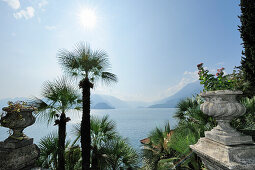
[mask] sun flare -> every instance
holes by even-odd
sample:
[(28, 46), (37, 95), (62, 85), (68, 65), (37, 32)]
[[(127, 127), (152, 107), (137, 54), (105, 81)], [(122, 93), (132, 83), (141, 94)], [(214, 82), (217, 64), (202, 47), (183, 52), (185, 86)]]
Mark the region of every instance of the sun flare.
[(88, 8), (81, 10), (78, 15), (80, 24), (85, 28), (87, 29), (91, 29), (95, 28), (97, 22), (97, 18), (95, 10)]

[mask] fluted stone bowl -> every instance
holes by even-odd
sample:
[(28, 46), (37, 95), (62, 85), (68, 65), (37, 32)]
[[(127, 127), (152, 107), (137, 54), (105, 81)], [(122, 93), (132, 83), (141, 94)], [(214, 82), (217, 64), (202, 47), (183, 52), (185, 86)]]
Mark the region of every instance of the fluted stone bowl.
[(233, 145), (242, 144), (253, 143), (252, 138), (249, 136), (244, 135), (238, 132), (233, 128), (230, 125), (231, 120), (235, 118), (236, 117), (242, 116), (246, 112), (246, 108), (236, 100), (237, 95), (241, 95), (244, 94), (240, 91), (222, 90), (219, 90), (215, 91), (209, 91), (201, 93), (200, 96), (205, 99), (205, 103), (201, 104), (200, 108), (203, 113), (213, 117), (215, 118), (218, 124), (216, 127), (215, 127), (210, 131), (206, 131), (205, 133), (205, 137), (206, 137), (217, 142), (227, 145)]
[(1, 118), (0, 122), (2, 126), (10, 129), (14, 132), (13, 133), (9, 138), (18, 139), (16, 140), (21, 140), (28, 137), (23, 133), (23, 131), (24, 129), (29, 126), (35, 123), (35, 118), (32, 113), (35, 109), (36, 108), (24, 108), (20, 109), (20, 112), (14, 112), (10, 111), (8, 107), (4, 107), (2, 110), (7, 112), (6, 115)]
[(239, 95), (243, 94), (242, 91), (221, 90), (220, 90), (216, 91), (209, 91), (201, 93), (200, 96), (204, 98), (205, 102), (201, 104), (200, 108), (202, 112), (217, 119), (224, 119), (231, 120), (236, 117), (242, 116), (246, 111), (245, 107), (236, 100), (236, 96)]

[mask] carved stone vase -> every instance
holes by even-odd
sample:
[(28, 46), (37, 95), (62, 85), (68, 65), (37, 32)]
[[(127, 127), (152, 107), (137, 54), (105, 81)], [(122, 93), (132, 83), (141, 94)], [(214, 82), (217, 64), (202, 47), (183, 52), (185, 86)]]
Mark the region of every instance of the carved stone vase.
[(223, 90), (220, 90), (216, 91), (210, 91), (201, 93), (200, 96), (204, 98), (205, 102), (201, 104), (200, 108), (203, 113), (213, 117), (215, 118), (218, 124), (217, 126), (210, 131), (205, 132), (205, 137), (206, 137), (217, 142), (227, 145), (246, 144), (253, 143), (252, 138), (251, 136), (247, 136), (240, 133), (230, 126), (230, 122), (236, 117), (242, 116), (245, 112), (246, 111), (245, 107), (236, 100), (236, 96), (242, 94), (242, 92), (240, 91)]
[(13, 132), (9, 137), (2, 142), (0, 142), (0, 170), (26, 170), (30, 169), (34, 167), (35, 163), (39, 156), (40, 151), (38, 147), (33, 143), (33, 139), (26, 136), (23, 132), (25, 128), (35, 123), (35, 118), (32, 113), (35, 109), (31, 107), (21, 108), (19, 112), (15, 111), (11, 111), (8, 107), (2, 109), (7, 113), (0, 119), (1, 126), (11, 129)]
[(211, 130), (205, 132), (205, 137), (199, 139), (197, 143), (193, 145), (190, 145), (190, 147), (202, 160), (206, 168), (210, 170), (255, 170), (255, 145), (253, 141), (251, 136), (244, 135), (234, 129), (230, 126), (230, 122), (236, 117), (243, 115), (246, 111), (245, 107), (236, 100), (236, 96), (242, 94), (242, 91), (219, 90), (217, 91), (210, 91), (201, 93), (200, 96), (204, 98), (205, 102), (200, 106), (201, 111), (206, 114), (215, 118), (218, 124), (218, 125)]
[(24, 108), (20, 109), (20, 112), (11, 112), (8, 107), (5, 107), (2, 109), (8, 113), (3, 117), (1, 118), (0, 122), (2, 126), (11, 129), (13, 132), (13, 134), (9, 136), (6, 140), (11, 140), (15, 139), (18, 140), (29, 139), (23, 132), (23, 131), (26, 127), (30, 126), (35, 123), (35, 118), (32, 113), (35, 109), (33, 108)]

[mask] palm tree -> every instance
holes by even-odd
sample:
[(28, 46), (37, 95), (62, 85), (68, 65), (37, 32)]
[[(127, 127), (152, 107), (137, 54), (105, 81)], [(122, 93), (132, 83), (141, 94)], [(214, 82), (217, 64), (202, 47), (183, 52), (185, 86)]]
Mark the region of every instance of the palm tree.
[[(43, 87), (42, 94), (43, 99), (38, 99), (37, 97), (34, 104), (38, 107), (39, 115), (40, 116), (46, 119), (48, 119), (48, 123), (55, 119), (55, 125), (58, 125), (58, 145), (57, 149), (58, 161), (58, 169), (63, 170), (65, 169), (65, 164), (64, 153), (65, 149), (66, 127), (66, 123), (71, 120), (70, 119), (70, 118), (65, 116), (68, 110), (73, 108), (73, 106), (78, 105), (81, 101), (79, 99), (77, 90), (73, 88), (69, 81), (64, 77), (57, 79), (52, 82), (48, 81), (44, 83)], [(79, 107), (74, 108), (79, 110)]]
[[(58, 148), (58, 143), (59, 139), (57, 134), (55, 133), (50, 133), (50, 134), (46, 136), (41, 139), (38, 146), (39, 146), (40, 152), (40, 156), (37, 161), (37, 166), (44, 168), (56, 169), (56, 168), (58, 165), (58, 158), (57, 160), (58, 151), (55, 149)], [(65, 148), (69, 146), (70, 145), (70, 141), (67, 141), (65, 144)]]
[(106, 52), (99, 50), (92, 50), (88, 44), (82, 43), (78, 43), (75, 47), (74, 51), (72, 52), (65, 50), (61, 50), (58, 56), (59, 62), (62, 66), (64, 70), (72, 76), (77, 77), (77, 76), (81, 78), (80, 83), (79, 81), (79, 86), (82, 90), (82, 94), (83, 110), (81, 125), (81, 136), (82, 158), (82, 166), (83, 170), (88, 170), (90, 167), (90, 155), (91, 145), (90, 122), (90, 89), (93, 88), (95, 82), (100, 79), (107, 84), (113, 82), (117, 82), (117, 78), (115, 74), (108, 72), (110, 66)]
[[(176, 127), (169, 143), (168, 142), (168, 147), (169, 147), (176, 151), (176, 156), (180, 158), (184, 158), (182, 157), (189, 158), (182, 164), (178, 164), (182, 166), (180, 167), (185, 167), (191, 169), (199, 169), (201, 166), (201, 161), (195, 154), (191, 154), (191, 151), (189, 145), (194, 144), (197, 142), (200, 137), (204, 137), (204, 131), (209, 130), (211, 130), (216, 124), (215, 120), (211, 117), (205, 114), (200, 110), (200, 106), (203, 102), (203, 101), (200, 96), (195, 96), (197, 97), (188, 98), (181, 100), (177, 105), (177, 110), (174, 116), (179, 121), (177, 127)], [(187, 155), (192, 155), (190, 156)]]
[(41, 139), (38, 146), (39, 146), (40, 152), (40, 156), (37, 161), (37, 166), (39, 166), (43, 168), (48, 168), (55, 169), (57, 166), (57, 152), (56, 148), (58, 147), (58, 139), (57, 135), (53, 133), (46, 136)]
[(155, 129), (150, 132), (149, 137), (147, 142), (142, 143), (144, 147), (142, 150), (143, 161), (145, 162), (145, 168), (154, 170), (159, 169), (158, 164), (160, 160), (163, 160), (171, 158), (173, 155), (174, 154), (172, 150), (168, 148), (167, 144), (169, 139), (170, 139), (173, 132), (170, 128), (170, 124), (168, 123), (166, 123), (164, 127), (164, 130), (160, 128), (156, 127)]
[[(114, 122), (110, 120), (108, 116), (105, 116), (101, 118), (93, 117), (91, 119), (91, 139), (92, 143), (91, 147), (92, 165), (91, 169), (95, 170), (108, 169), (117, 169), (122, 166), (131, 167), (135, 167), (136, 163), (137, 163), (138, 157), (135, 151), (118, 135), (116, 131), (116, 127)], [(73, 133), (78, 137), (74, 140), (73, 145), (81, 138), (81, 133), (80, 124), (77, 124), (74, 126)]]
[(101, 149), (101, 152), (105, 154), (106, 169), (109, 170), (116, 169), (128, 169), (126, 170), (133, 169), (137, 169), (138, 156), (135, 150), (131, 147), (128, 144), (125, 140), (119, 136), (117, 136), (117, 137), (111, 140), (109, 140), (105, 143)]

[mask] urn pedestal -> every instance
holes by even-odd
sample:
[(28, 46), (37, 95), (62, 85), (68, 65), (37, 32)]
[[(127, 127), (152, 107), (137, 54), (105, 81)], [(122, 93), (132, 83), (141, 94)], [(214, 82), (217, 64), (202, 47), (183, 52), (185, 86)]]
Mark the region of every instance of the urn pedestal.
[(190, 147), (202, 160), (207, 168), (211, 170), (225, 170), (229, 169), (242, 170), (255, 170), (255, 145), (253, 141), (251, 136), (244, 135), (234, 129), (230, 125), (230, 121), (234, 118), (243, 115), (246, 111), (245, 107), (236, 100), (236, 96), (242, 94), (242, 91), (218, 90), (219, 91), (202, 92), (201, 97), (205, 98), (205, 102), (201, 106), (200, 108), (203, 113), (213, 117), (217, 120), (218, 125), (210, 131), (205, 131), (205, 137), (200, 139), (195, 145), (191, 145)]
[(0, 122), (2, 126), (9, 128), (13, 131), (12, 135), (11, 135), (6, 139), (2, 142), (0, 142), (0, 170), (16, 170), (31, 169), (34, 165), (39, 156), (40, 151), (38, 147), (34, 144), (33, 143), (33, 139), (26, 136), (23, 132), (23, 130), (27, 127), (35, 123), (35, 117), (31, 113), (35, 110), (32, 108), (24, 108), (20, 109), (20, 112), (10, 112), (7, 107), (2, 109), (7, 112), (6, 115), (1, 118)]

